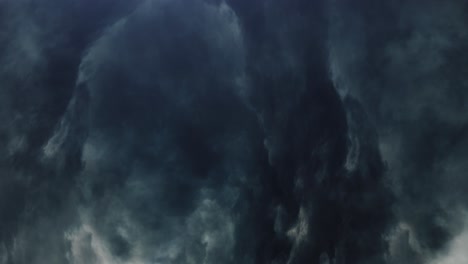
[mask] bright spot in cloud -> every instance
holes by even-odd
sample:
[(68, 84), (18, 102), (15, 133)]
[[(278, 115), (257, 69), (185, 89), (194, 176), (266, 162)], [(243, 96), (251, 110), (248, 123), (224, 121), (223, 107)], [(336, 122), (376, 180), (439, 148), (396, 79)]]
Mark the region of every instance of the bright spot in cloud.
[(464, 231), (452, 241), (448, 249), (447, 253), (442, 255), (434, 260), (429, 264), (468, 264), (468, 220), (467, 218), (465, 225)]

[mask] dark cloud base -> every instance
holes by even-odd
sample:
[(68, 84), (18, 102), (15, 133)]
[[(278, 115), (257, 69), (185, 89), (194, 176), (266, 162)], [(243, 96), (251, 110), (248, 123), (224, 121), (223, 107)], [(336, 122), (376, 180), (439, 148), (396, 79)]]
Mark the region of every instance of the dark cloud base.
[(79, 1), (57, 0), (1, 1), (0, 7), (0, 264), (85, 263), (188, 263), (355, 264), (406, 263), (437, 264), (462, 263), (467, 257), (462, 249), (468, 245), (466, 187), (467, 100), (466, 43), (468, 39), (468, 5), (462, 1), (376, 1), (231, 0), (221, 1), (185, 0)]

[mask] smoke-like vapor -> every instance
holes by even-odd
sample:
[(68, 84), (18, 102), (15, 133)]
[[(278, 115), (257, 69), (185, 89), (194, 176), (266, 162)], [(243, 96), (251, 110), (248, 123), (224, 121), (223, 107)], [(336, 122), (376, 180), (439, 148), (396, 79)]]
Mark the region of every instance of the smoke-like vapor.
[(466, 68), (462, 64), (466, 61), (467, 19), (466, 13), (468, 6), (464, 1), (427, 1), (423, 4), (416, 1), (405, 2), (397, 1), (377, 5), (363, 1), (358, 7), (336, 1), (333, 9), (334, 19), (330, 26), (331, 33), (329, 43), (331, 72), (338, 87), (347, 96), (357, 97), (371, 115), (380, 136), (380, 149), (388, 168), (388, 175), (397, 198), (395, 207), (398, 223), (395, 227), (395, 258), (392, 263), (439, 263), (432, 261), (441, 251), (445, 251), (450, 241), (461, 232), (465, 220), (466, 202), (464, 190), (467, 185), (464, 169), (466, 162), (465, 146), (467, 136), (466, 95)]
[(5, 0), (0, 2), (0, 165), (0, 264), (186, 263), (351, 264), (411, 263), (432, 264), (464, 263), (465, 256), (468, 200), (464, 191), (468, 184), (465, 174), (467, 152), (466, 77), (468, 6), (464, 1), (376, 1), (236, 0), (81, 0)]

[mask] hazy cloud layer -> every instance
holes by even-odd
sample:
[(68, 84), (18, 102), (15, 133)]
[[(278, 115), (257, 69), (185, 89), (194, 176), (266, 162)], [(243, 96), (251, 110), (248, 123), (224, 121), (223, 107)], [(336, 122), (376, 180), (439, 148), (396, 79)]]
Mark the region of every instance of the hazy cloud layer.
[(240, 263), (303, 264), (381, 264), (449, 264), (466, 262), (467, 230), (467, 163), (467, 76), (468, 5), (463, 1), (376, 1), (234, 0), (137, 0), (131, 1), (3, 0), (0, 7), (0, 264), (85, 263), (157, 264)]

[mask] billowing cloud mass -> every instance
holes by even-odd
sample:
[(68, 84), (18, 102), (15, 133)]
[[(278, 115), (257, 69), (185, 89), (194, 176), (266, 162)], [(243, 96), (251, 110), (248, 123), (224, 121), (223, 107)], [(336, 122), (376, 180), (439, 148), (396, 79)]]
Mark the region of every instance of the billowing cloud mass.
[(0, 2), (0, 198), (0, 264), (259, 264), (461, 264), (467, 262), (468, 234), (468, 113), (468, 46), (468, 3), (463, 0), (394, 1), (220, 0), (4, 0)]

